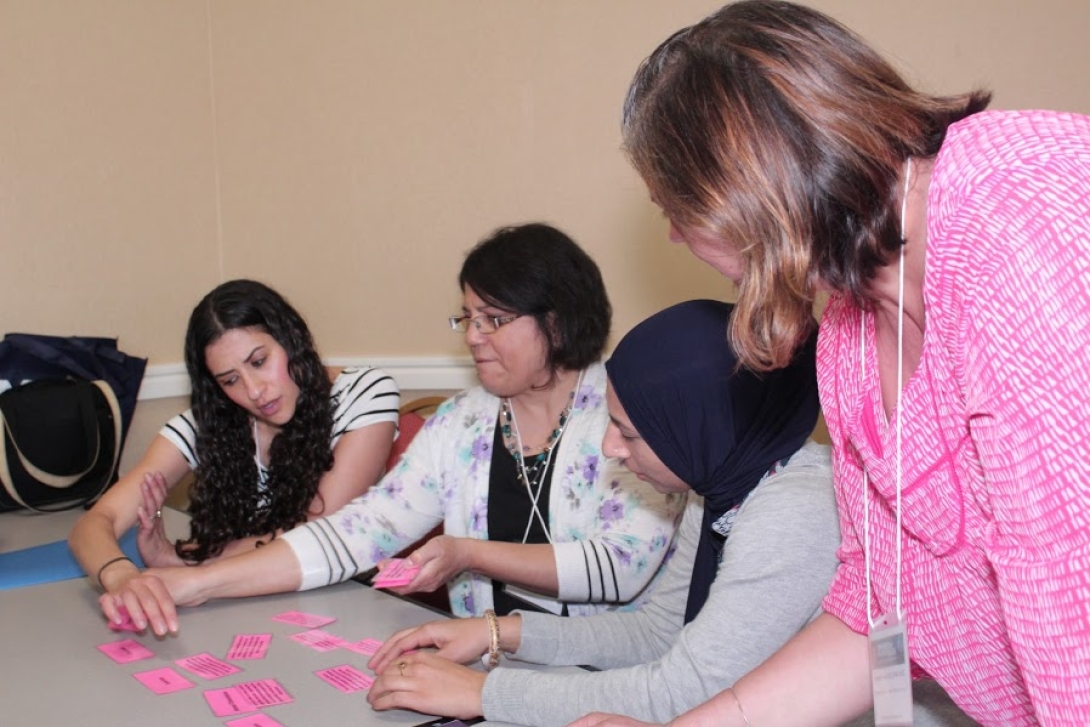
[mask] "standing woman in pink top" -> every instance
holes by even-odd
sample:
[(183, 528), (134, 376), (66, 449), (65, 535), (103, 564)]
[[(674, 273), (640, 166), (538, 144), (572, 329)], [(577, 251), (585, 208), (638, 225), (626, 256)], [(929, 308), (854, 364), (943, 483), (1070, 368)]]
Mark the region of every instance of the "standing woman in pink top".
[[(762, 371), (784, 367), (814, 324), (811, 309), (820, 290), (832, 293), (821, 322), (817, 363), (821, 398), (834, 448), (834, 474), (842, 525), (841, 564), (819, 619), (760, 667), (674, 723), (766, 726), (838, 724), (874, 705), (881, 725), (900, 721), (886, 700), (899, 679), (882, 679), (872, 693), (871, 638), (880, 675), (899, 672), (899, 654), (907, 654), (913, 676), (936, 678), (961, 707), (985, 725), (1090, 725), (1090, 212), (1090, 117), (1048, 112), (984, 112), (989, 94), (935, 97), (913, 89), (862, 39), (820, 12), (784, 2), (749, 0), (732, 4), (667, 40), (640, 66), (623, 113), (626, 151), (671, 223), (669, 237), (737, 283), (739, 299), (730, 334), (743, 364)], [(579, 724), (633, 724), (595, 714)]]

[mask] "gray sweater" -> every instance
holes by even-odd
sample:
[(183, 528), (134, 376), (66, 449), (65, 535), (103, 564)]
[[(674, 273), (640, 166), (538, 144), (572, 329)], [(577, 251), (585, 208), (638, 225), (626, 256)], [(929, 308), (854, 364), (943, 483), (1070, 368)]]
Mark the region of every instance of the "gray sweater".
[(595, 673), (557, 674), (498, 668), (488, 675), (481, 698), (486, 719), (528, 725), (564, 725), (594, 710), (621, 714), (661, 723), (705, 701), (761, 663), (818, 614), (836, 567), (839, 530), (828, 449), (811, 442), (796, 454), (785, 468), (759, 485), (741, 505), (726, 543), (716, 579), (699, 617), (686, 626), (683, 621), (702, 517), (703, 500), (692, 494), (682, 522), (677, 549), (655, 591), (639, 611), (566, 619), (543, 614), (523, 613), (521, 645), (515, 659), (553, 665), (587, 665), (610, 670)]
[[(636, 612), (566, 618), (523, 612), (521, 646), (513, 658), (538, 664), (594, 666), (607, 672), (558, 673), (498, 668), (487, 675), (481, 699), (486, 720), (538, 727), (563, 726), (592, 711), (616, 713), (656, 723), (665, 722), (711, 698), (766, 659), (820, 612), (820, 605), (836, 570), (839, 529), (828, 448), (809, 442), (780, 472), (761, 483), (742, 504), (724, 547), (722, 560), (705, 606), (690, 624), (683, 624), (689, 585), (703, 514), (703, 499), (691, 494), (679, 532), (677, 549), (648, 601)], [(916, 682), (914, 718), (917, 727), (974, 725), (934, 682)], [(865, 715), (851, 725), (873, 725), (873, 716)]]

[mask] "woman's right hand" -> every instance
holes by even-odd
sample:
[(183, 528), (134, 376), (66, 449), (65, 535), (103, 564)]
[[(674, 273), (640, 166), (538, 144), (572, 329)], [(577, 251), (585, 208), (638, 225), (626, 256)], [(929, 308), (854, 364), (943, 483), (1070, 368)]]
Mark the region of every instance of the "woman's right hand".
[(397, 632), (390, 637), (368, 662), (367, 667), (377, 674), (383, 672), (389, 664), (406, 652), (421, 648), (434, 647), (438, 648), (436, 655), (458, 663), (471, 663), (489, 650), (489, 628), (484, 618), (470, 618), (435, 621), (421, 626)]
[(198, 579), (201, 569), (194, 567), (180, 567), (146, 570), (125, 580), (120, 586), (101, 595), (99, 601), (103, 613), (112, 624), (119, 625), (125, 622), (126, 612), (135, 627), (141, 630), (149, 627), (158, 637), (177, 632), (179, 628), (176, 606), (190, 606), (202, 604), (206, 599), (200, 592)]

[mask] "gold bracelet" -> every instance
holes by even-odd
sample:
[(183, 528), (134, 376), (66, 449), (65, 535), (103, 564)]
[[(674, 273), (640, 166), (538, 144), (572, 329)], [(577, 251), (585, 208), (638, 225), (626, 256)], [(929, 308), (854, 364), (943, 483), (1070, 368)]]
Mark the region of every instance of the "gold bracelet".
[(728, 688), (728, 690), (731, 694), (743, 719), (743, 723), (745, 727), (751, 727), (750, 722), (734, 689), (733, 686)]
[(500, 659), (499, 638), (500, 637), (497, 617), (493, 609), (487, 609), (484, 614), (489, 630), (488, 662), (486, 666), (488, 670), (494, 669), (499, 663)]
[(95, 579), (100, 587), (104, 589), (104, 586), (102, 582), (101, 577), (106, 568), (115, 563), (122, 561), (128, 561), (132, 564), (132, 560), (127, 556), (122, 555), (109, 560), (102, 565), (98, 571)]

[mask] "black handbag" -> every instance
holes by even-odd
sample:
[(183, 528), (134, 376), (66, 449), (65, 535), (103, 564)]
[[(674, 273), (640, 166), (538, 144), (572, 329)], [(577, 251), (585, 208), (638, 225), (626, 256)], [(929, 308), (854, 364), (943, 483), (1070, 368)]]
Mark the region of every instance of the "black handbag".
[(3, 437), (0, 455), (0, 511), (24, 508), (46, 512), (75, 508), (93, 502), (115, 481), (123, 437), (123, 419), (118, 399), (110, 385), (103, 381), (66, 378), (48, 378), (25, 383), (0, 393), (0, 431)]
[(127, 433), (135, 411), (138, 394), (148, 360), (130, 355), (118, 349), (117, 339), (85, 336), (70, 336), (66, 337), (8, 332), (0, 343), (0, 380), (5, 380), (13, 386), (32, 380), (72, 377), (89, 381), (102, 380), (110, 385), (120, 405), (123, 421), (123, 433)]

